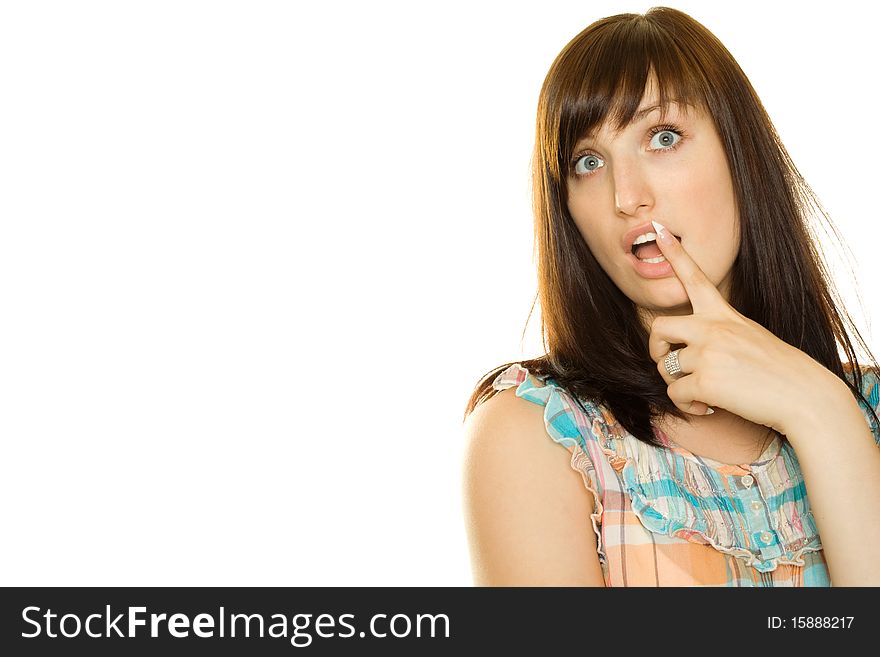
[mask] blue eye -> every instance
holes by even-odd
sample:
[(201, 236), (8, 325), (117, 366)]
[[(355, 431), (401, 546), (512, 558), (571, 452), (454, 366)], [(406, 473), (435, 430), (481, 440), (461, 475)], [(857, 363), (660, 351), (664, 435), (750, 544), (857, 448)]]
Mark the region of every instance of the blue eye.
[(604, 166), (604, 162), (598, 157), (592, 154), (588, 154), (578, 158), (575, 163), (574, 168), (576, 174), (581, 175), (587, 175)]
[[(668, 153), (678, 148), (687, 135), (677, 126), (667, 124), (653, 127), (648, 133), (650, 141), (648, 150), (658, 153)], [(598, 156), (592, 153), (581, 153), (573, 157), (572, 166), (575, 176), (584, 177), (592, 175), (599, 169), (605, 166), (605, 162)]]
[[(668, 129), (662, 129), (662, 128), (652, 134), (651, 145), (655, 150), (664, 150), (674, 148), (678, 143), (680, 141), (681, 137), (676, 131)], [(658, 136), (660, 140), (655, 140)], [(674, 139), (676, 136), (678, 139)]]

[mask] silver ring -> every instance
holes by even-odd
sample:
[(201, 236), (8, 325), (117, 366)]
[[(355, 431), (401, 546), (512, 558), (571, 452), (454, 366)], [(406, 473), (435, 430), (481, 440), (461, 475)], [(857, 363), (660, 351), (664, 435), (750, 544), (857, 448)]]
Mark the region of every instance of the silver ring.
[(669, 376), (675, 378), (682, 373), (678, 357), (678, 353), (681, 349), (677, 349), (668, 353), (664, 361), (664, 366)]

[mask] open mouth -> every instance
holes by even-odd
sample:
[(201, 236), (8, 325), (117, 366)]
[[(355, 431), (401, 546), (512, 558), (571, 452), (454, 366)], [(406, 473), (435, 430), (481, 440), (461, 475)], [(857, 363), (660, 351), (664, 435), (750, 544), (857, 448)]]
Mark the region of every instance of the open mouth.
[[(649, 245), (655, 245), (657, 240), (651, 240), (638, 244), (633, 244), (631, 247), (631, 253), (635, 256), (637, 250), (641, 247)], [(680, 243), (681, 241), (681, 236), (673, 235)]]

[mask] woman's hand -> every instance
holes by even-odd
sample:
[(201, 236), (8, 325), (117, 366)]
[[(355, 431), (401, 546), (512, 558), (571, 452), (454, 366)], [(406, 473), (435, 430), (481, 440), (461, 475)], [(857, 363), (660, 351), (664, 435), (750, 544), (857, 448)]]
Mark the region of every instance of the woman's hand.
[[(658, 246), (684, 287), (692, 305), (693, 314), (685, 316), (658, 316), (652, 322), (649, 340), (649, 351), (668, 387), (668, 395), (678, 408), (685, 412), (698, 415), (706, 414), (709, 407), (717, 406), (746, 419), (772, 428), (785, 435), (786, 429), (814, 411), (825, 393), (839, 394), (840, 379), (805, 353), (783, 341), (759, 324), (741, 314), (730, 305), (680, 243), (656, 223)], [(667, 373), (664, 361), (672, 346), (686, 344), (678, 353), (681, 372), (674, 377)]]

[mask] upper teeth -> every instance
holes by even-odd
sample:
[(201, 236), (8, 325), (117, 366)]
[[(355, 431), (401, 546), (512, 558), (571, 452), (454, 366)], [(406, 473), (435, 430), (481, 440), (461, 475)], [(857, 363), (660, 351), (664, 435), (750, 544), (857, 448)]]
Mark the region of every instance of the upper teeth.
[(644, 243), (650, 241), (656, 241), (657, 239), (656, 234), (652, 232), (648, 232), (650, 233), (643, 234), (636, 238), (633, 242), (633, 246)]

